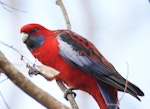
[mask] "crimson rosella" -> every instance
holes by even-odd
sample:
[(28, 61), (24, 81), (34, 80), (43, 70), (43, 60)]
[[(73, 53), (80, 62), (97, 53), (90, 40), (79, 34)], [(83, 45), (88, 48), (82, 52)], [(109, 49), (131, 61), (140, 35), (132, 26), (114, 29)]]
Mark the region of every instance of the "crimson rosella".
[[(101, 109), (115, 109), (115, 104), (117, 104), (117, 91), (124, 91), (125, 87), (126, 80), (118, 73), (111, 63), (109, 63), (91, 42), (79, 35), (69, 30), (50, 30), (38, 24), (27, 24), (21, 28), (20, 32), (24, 34), (22, 38), (27, 47), (34, 56), (36, 58), (44, 64), (54, 68), (59, 71), (60, 71), (60, 74), (55, 77), (54, 79), (58, 79), (62, 81), (70, 87), (74, 88), (79, 89), (88, 93), (94, 97), (98, 104)], [(141, 99), (137, 96), (144, 96), (144, 93), (136, 86), (130, 82), (128, 80), (127, 88), (126, 92), (130, 94), (139, 100)]]

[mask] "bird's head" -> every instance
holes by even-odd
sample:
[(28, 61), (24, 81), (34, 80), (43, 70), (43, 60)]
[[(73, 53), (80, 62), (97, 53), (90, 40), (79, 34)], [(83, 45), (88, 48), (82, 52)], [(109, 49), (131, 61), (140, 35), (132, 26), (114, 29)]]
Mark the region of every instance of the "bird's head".
[(23, 41), (26, 45), (30, 51), (35, 49), (41, 46), (44, 42), (49, 30), (42, 26), (38, 24), (28, 24), (24, 26), (23, 26), (20, 31), (22, 35), (22, 39)]

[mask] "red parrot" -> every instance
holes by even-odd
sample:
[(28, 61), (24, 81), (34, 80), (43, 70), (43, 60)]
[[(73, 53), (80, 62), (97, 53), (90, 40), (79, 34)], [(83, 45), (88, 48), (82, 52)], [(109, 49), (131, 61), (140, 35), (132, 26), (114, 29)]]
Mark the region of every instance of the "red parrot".
[[(115, 109), (115, 104), (117, 104), (117, 92), (120, 91), (124, 92), (126, 80), (118, 73), (111, 63), (109, 63), (106, 59), (97, 49), (91, 42), (79, 35), (69, 30), (50, 30), (38, 24), (27, 24), (21, 28), (20, 32), (23, 33), (23, 38), (22, 36), (23, 41), (34, 56), (36, 58), (44, 64), (54, 68), (55, 69), (61, 72), (60, 73), (60, 74), (55, 77), (54, 79), (58, 79), (62, 81), (67, 85), (70, 87), (82, 90), (92, 95), (97, 102), (100, 108), (101, 109)], [(130, 94), (139, 100), (141, 99), (137, 96), (144, 96), (144, 93), (136, 86), (130, 82), (128, 81), (127, 89), (126, 92)]]

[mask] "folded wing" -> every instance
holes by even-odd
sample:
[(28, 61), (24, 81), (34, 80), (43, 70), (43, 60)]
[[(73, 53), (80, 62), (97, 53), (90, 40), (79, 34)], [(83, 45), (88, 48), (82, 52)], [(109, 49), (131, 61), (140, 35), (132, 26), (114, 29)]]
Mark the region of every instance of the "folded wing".
[[(84, 38), (73, 32), (69, 31), (63, 31), (59, 33), (57, 37), (58, 39), (60, 51), (60, 54), (64, 59), (66, 61), (71, 65), (80, 69), (81, 69), (90, 75), (105, 83), (117, 88), (119, 90), (124, 92), (126, 80), (116, 71), (112, 64), (107, 61), (99, 52), (93, 44)], [(141, 99), (137, 96), (144, 96), (144, 94), (138, 87), (133, 84), (129, 82), (128, 81), (127, 90), (126, 92), (129, 93), (135, 97), (139, 100)]]

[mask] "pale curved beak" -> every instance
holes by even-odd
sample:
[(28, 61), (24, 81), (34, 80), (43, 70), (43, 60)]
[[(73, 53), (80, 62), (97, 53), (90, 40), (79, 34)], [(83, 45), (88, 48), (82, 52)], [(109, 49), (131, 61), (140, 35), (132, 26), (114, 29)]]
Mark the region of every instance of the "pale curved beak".
[(21, 35), (22, 41), (25, 43), (29, 37), (29, 34), (28, 34), (24, 32), (22, 32)]

